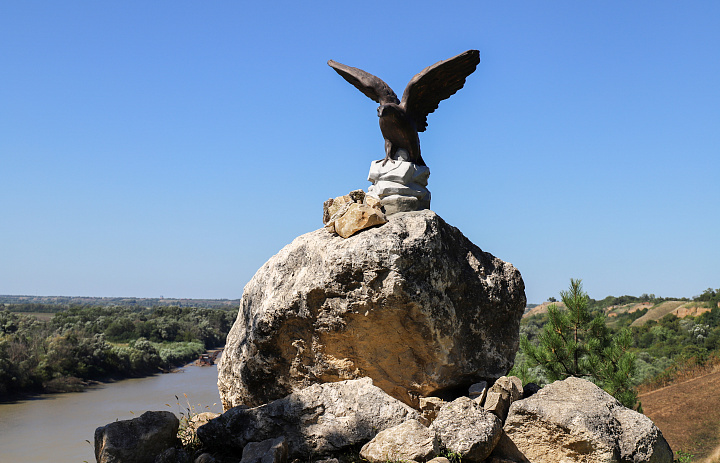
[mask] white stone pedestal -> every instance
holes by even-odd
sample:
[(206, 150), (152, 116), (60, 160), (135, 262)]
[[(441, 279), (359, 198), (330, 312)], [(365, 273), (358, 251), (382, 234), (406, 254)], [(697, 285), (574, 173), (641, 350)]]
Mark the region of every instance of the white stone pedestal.
[(371, 162), (368, 180), (373, 183), (368, 189), (368, 195), (379, 199), (387, 215), (399, 212), (429, 209), (431, 196), (430, 191), (426, 188), (430, 171), (427, 166), (421, 166), (408, 161), (394, 160), (388, 160), (383, 167), (383, 160)]

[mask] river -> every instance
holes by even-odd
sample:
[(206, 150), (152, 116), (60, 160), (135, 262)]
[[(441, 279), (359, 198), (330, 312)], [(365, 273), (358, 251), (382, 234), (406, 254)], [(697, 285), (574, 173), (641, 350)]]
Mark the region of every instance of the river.
[(94, 462), (94, 432), (96, 428), (114, 421), (134, 418), (149, 410), (169, 410), (180, 416), (181, 411), (186, 413), (188, 399), (197, 412), (208, 411), (221, 412), (220, 398), (217, 387), (217, 366), (202, 367), (190, 365), (174, 373), (162, 374), (149, 377), (124, 380), (92, 387), (81, 393), (48, 394), (36, 398), (9, 403), (0, 403), (0, 462), (46, 462), (69, 463)]

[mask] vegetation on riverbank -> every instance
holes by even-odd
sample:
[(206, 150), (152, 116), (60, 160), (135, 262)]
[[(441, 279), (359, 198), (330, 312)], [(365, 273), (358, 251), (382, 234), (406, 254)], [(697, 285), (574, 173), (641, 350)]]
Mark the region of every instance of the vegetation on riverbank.
[(0, 401), (13, 394), (28, 392), (50, 392), (80, 390), (87, 381), (147, 375), (187, 363), (209, 349), (223, 345), (238, 311), (185, 307), (160, 307), (151, 309), (122, 307), (72, 307), (57, 312), (49, 319), (38, 318), (30, 314), (12, 311), (19, 308), (7, 304), (0, 311)]

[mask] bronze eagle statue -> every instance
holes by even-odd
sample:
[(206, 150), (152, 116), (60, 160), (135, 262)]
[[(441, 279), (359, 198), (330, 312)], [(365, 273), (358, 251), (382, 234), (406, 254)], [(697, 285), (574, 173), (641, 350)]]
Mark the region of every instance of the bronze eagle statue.
[(401, 149), (408, 153), (408, 160), (419, 165), (426, 165), (421, 156), (418, 133), (425, 131), (427, 124), (427, 116), (436, 110), (441, 101), (448, 98), (464, 86), (466, 78), (474, 72), (480, 61), (478, 50), (469, 50), (456, 56), (431, 65), (414, 76), (407, 85), (400, 102), (389, 85), (379, 78), (360, 69), (329, 60), (327, 64), (369, 98), (380, 104), (377, 110), (380, 128), (385, 141), (385, 157), (383, 165), (390, 159), (397, 159), (397, 151)]

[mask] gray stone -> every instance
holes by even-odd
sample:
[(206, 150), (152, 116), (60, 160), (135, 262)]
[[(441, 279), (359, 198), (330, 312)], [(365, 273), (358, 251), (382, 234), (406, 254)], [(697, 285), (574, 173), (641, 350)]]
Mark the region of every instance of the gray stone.
[(401, 424), (380, 432), (369, 442), (362, 447), (360, 454), (364, 459), (373, 462), (401, 461), (412, 460), (419, 462), (424, 462), (435, 457), (440, 451), (440, 443), (434, 430), (429, 429), (417, 420), (409, 420)]
[(289, 458), (306, 458), (312, 455), (327, 455), (371, 440), (378, 432), (402, 423), (410, 419), (421, 419), (414, 409), (391, 397), (372, 384), (370, 377), (361, 379), (314, 385), (262, 406), (254, 408), (235, 407), (198, 429), (197, 435), (208, 449), (220, 449), (240, 452), (248, 443), (284, 436), (288, 443)]
[(511, 406), (504, 428), (508, 436), (516, 445), (519, 451), (534, 463), (550, 463), (578, 461), (591, 463), (595, 462), (672, 463), (673, 453), (659, 429), (645, 416), (622, 406), (617, 400), (592, 383), (582, 379), (571, 377), (546, 386), (531, 397), (514, 402)]
[(168, 448), (173, 447), (178, 443), (177, 433), (179, 426), (179, 419), (170, 411), (149, 411), (144, 413), (138, 418), (113, 422), (95, 430), (94, 439), (95, 456), (98, 463), (121, 463), (125, 462), (142, 463), (151, 463)]
[(443, 406), (430, 428), (436, 431), (443, 446), (452, 452), (460, 453), (463, 461), (479, 462), (488, 457), (500, 438), (502, 431), (502, 423), (498, 417), (482, 408), (478, 403), (467, 397), (461, 397)]
[(244, 448), (242, 454), (241, 463), (285, 463), (288, 459), (288, 444), (283, 436), (273, 439), (269, 439), (259, 442), (252, 442), (247, 444)]
[(470, 386), (469, 391), (469, 397), (474, 400), (478, 401), (481, 405), (487, 392), (487, 381), (481, 381), (483, 382), (476, 383)]
[(436, 457), (431, 460), (427, 463), (451, 463), (449, 462), (451, 461), (444, 457)]
[(245, 288), (237, 319), (230, 333), (219, 366), (218, 386), (225, 410), (238, 405), (258, 406), (315, 383), (336, 381), (368, 376), (389, 394), (417, 407), (417, 396), (433, 396), (435, 391), (469, 386), (480, 381), (496, 379), (509, 371), (517, 349), (519, 324), (526, 303), (523, 280), (515, 267), (481, 250), (430, 210), (394, 214), (383, 227), (369, 228), (345, 240), (322, 229), (298, 237), (261, 267)]
[(387, 216), (393, 215), (400, 212), (406, 212), (424, 210), (430, 208), (430, 204), (429, 193), (425, 198), (420, 199), (410, 196), (403, 196), (397, 195), (389, 196), (379, 200), (385, 214)]

